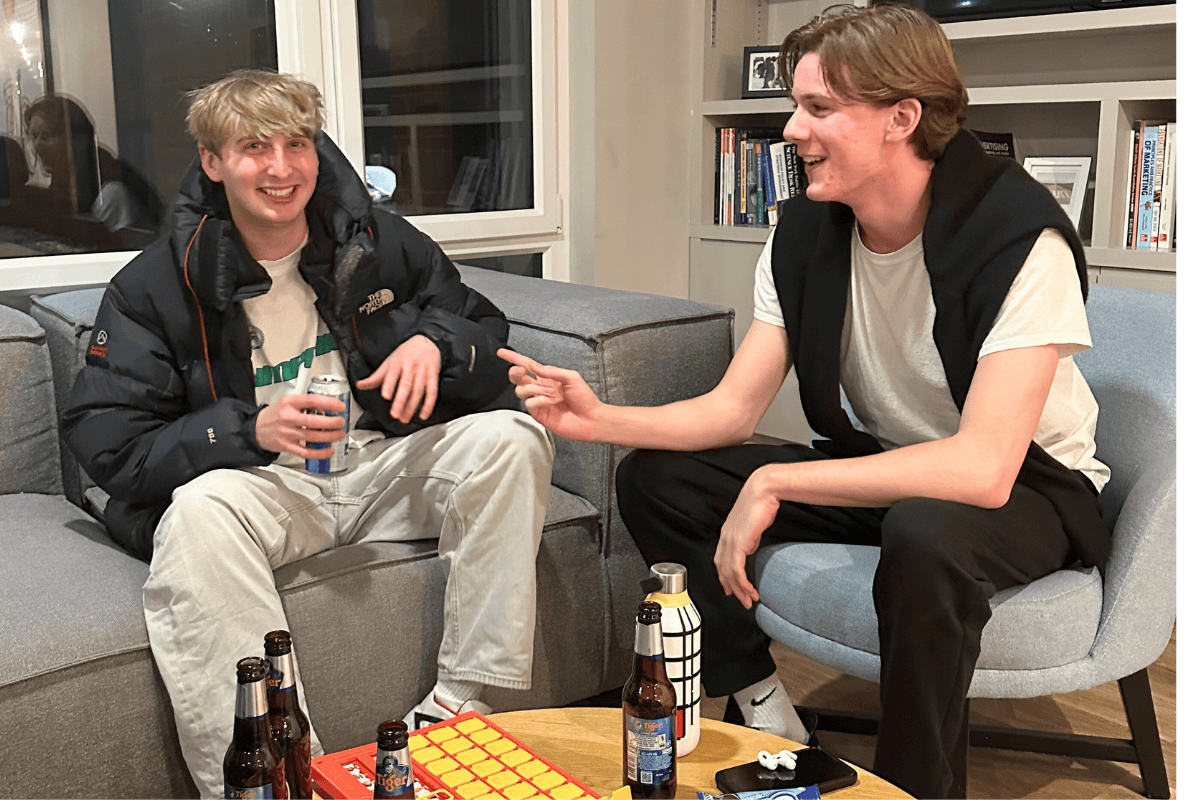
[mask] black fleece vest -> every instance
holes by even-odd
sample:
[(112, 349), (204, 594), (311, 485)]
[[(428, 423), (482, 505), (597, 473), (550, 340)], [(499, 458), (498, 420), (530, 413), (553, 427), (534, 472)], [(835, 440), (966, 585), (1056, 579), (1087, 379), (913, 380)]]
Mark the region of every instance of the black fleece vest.
[[(1072, 223), (1049, 193), (1013, 160), (987, 155), (972, 134), (962, 131), (951, 141), (933, 169), (931, 203), (923, 232), (923, 245), (935, 309), (933, 336), (955, 404), (962, 411), (983, 343), (1012, 284), (1039, 235), (1046, 228), (1058, 229), (1072, 248), (1084, 298), (1088, 292), (1084, 251)], [(818, 438), (812, 446), (837, 458), (879, 453), (882, 448), (872, 435), (854, 429), (840, 403), (840, 344), (850, 277), (850, 250), (855, 216), (845, 204), (811, 201), (802, 194), (785, 202), (773, 237), (772, 270), (806, 418)], [(1082, 473), (1068, 469), (1032, 442), (1017, 480), (1043, 495), (1054, 505), (1083, 564), (1091, 565), (1104, 559), (1112, 543), (1089, 480)]]

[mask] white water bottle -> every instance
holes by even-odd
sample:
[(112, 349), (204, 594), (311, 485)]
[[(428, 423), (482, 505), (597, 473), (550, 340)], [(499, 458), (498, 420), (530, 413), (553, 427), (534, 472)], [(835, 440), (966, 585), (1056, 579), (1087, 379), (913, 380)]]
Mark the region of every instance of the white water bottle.
[(687, 592), (687, 574), (685, 566), (675, 563), (664, 562), (653, 565), (651, 569), (661, 587), (645, 598), (662, 606), (661, 626), (666, 669), (676, 693), (677, 758), (685, 756), (697, 746), (700, 735), (701, 618)]

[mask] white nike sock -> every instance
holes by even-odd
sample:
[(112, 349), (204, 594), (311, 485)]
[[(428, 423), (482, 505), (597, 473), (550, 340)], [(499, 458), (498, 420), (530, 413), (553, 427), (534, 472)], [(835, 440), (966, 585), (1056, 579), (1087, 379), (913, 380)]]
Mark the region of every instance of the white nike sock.
[(745, 719), (747, 726), (804, 744), (809, 741), (809, 734), (798, 716), (786, 690), (776, 672), (766, 679), (737, 692), (733, 695)]
[(439, 679), (434, 688), (435, 696), (441, 704), (450, 705), (456, 713), (467, 701), (480, 699), (483, 692), (483, 684), (469, 681), (445, 680)]

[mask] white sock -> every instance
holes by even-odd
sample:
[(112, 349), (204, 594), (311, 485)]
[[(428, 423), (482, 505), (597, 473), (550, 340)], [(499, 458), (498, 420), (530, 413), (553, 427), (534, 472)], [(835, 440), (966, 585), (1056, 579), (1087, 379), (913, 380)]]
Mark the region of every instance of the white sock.
[(747, 726), (783, 737), (803, 744), (808, 742), (809, 734), (797, 714), (788, 694), (776, 672), (766, 679), (737, 692), (733, 695), (745, 719)]
[(483, 692), (483, 684), (469, 681), (445, 680), (439, 679), (434, 688), (435, 697), (438, 704), (449, 705), (455, 713), (468, 701), (480, 699)]

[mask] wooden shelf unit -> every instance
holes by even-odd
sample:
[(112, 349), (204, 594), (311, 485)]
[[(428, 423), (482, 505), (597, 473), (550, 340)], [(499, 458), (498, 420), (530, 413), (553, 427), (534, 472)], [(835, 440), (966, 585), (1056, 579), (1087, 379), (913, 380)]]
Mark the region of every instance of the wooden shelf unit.
[[(1137, 251), (1123, 247), (1129, 138), (1134, 122), (1146, 118), (1176, 118), (1175, 5), (1067, 13), (944, 24), (971, 98), (967, 128), (1014, 133), (1017, 157), (1091, 156), (1089, 190), (1080, 226), (1093, 282), (1175, 291), (1175, 251)], [(690, 147), (696, 167), (692, 183), (689, 264), (691, 298), (735, 307), (738, 341), (752, 320), (753, 269), (770, 229), (713, 225), (716, 133), (720, 127), (782, 127), (793, 109), (789, 98), (740, 99), (743, 46), (779, 44), (789, 31), (807, 21), (829, 4), (826, 0), (702, 0), (707, 11), (693, 33), (699, 51), (700, 85), (692, 89), (696, 112)], [(785, 386), (760, 425), (759, 433), (797, 441), (807, 441), (795, 420), (803, 420), (795, 388)]]
[[(1120, 271), (1147, 273), (1160, 288), (1173, 289), (1175, 252), (1127, 250), (1123, 245), (1129, 135), (1135, 121), (1146, 117), (1175, 118), (1177, 88), (1175, 76), (1175, 5), (1045, 15), (945, 24), (971, 98), (967, 128), (1014, 133), (1017, 157), (1090, 156), (1089, 196), (1080, 229), (1097, 274)], [(740, 99), (741, 47), (776, 43), (774, 38), (807, 20), (824, 5), (806, 0), (715, 0), (715, 25), (710, 24), (703, 50), (703, 80), (699, 103), (696, 162), (699, 166), (693, 201), (693, 232), (696, 239), (744, 242), (765, 242), (765, 231), (760, 234), (712, 225), (714, 164), (716, 129), (725, 126), (782, 126), (792, 110), (789, 98)]]

